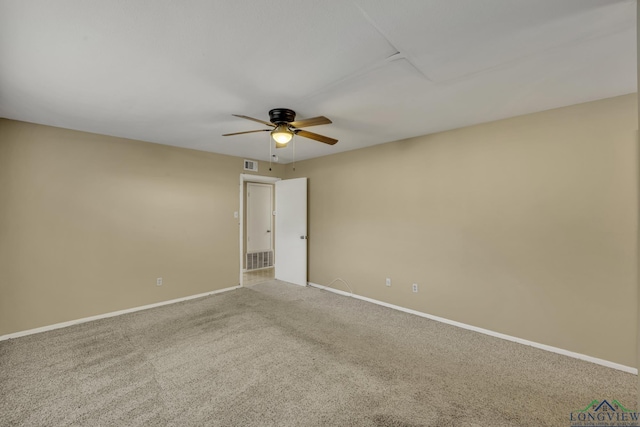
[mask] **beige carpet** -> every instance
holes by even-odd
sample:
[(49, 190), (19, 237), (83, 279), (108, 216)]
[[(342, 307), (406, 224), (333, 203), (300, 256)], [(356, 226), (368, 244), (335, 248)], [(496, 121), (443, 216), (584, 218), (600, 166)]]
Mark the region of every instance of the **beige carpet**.
[(275, 282), (269, 282), (226, 293), (12, 340), (0, 342), (0, 426), (85, 426), (256, 426), (260, 425), (303, 426), (570, 426), (569, 415), (595, 399), (615, 399), (634, 409), (636, 376), (449, 326), (325, 291)]

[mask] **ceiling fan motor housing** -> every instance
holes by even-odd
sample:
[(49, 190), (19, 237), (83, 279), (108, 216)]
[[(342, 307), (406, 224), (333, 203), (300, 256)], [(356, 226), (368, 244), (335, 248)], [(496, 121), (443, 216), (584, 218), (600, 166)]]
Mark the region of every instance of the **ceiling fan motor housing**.
[(292, 110), (284, 108), (277, 108), (269, 111), (270, 121), (275, 124), (286, 123), (290, 123), (296, 120), (295, 119), (296, 113)]

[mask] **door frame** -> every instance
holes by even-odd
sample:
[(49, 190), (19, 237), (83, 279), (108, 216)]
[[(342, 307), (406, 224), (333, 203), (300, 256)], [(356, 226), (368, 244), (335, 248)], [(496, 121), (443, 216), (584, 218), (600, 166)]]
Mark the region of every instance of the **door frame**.
[[(243, 274), (244, 252), (244, 220), (245, 222), (244, 214), (245, 194), (244, 187), (246, 182), (250, 182), (272, 184), (281, 180), (281, 178), (240, 173), (239, 196), (239, 210), (238, 214), (239, 220), (239, 286), (243, 286)], [(273, 238), (274, 251), (276, 243), (274, 234)]]

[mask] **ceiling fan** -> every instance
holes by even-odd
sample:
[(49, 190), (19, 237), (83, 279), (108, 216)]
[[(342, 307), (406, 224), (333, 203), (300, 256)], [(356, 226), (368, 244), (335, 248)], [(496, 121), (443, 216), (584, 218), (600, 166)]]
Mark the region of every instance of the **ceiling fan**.
[(266, 131), (270, 132), (276, 144), (276, 148), (281, 148), (285, 147), (295, 134), (297, 135), (331, 145), (337, 144), (338, 140), (301, 129), (299, 128), (333, 123), (328, 118), (321, 116), (295, 121), (295, 117), (296, 113), (292, 110), (284, 108), (277, 108), (269, 111), (270, 122), (242, 115), (234, 115), (234, 116), (261, 123), (271, 128), (224, 134), (223, 136), (227, 136)]

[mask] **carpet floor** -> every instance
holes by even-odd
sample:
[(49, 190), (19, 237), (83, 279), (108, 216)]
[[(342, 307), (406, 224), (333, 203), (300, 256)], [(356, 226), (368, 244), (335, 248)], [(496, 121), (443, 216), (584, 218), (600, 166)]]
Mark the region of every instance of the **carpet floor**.
[(321, 290), (272, 281), (208, 297), (0, 342), (0, 426), (329, 426), (570, 426), (570, 413), (586, 407), (593, 399), (614, 399), (635, 409), (636, 376), (601, 366), (472, 332)]

